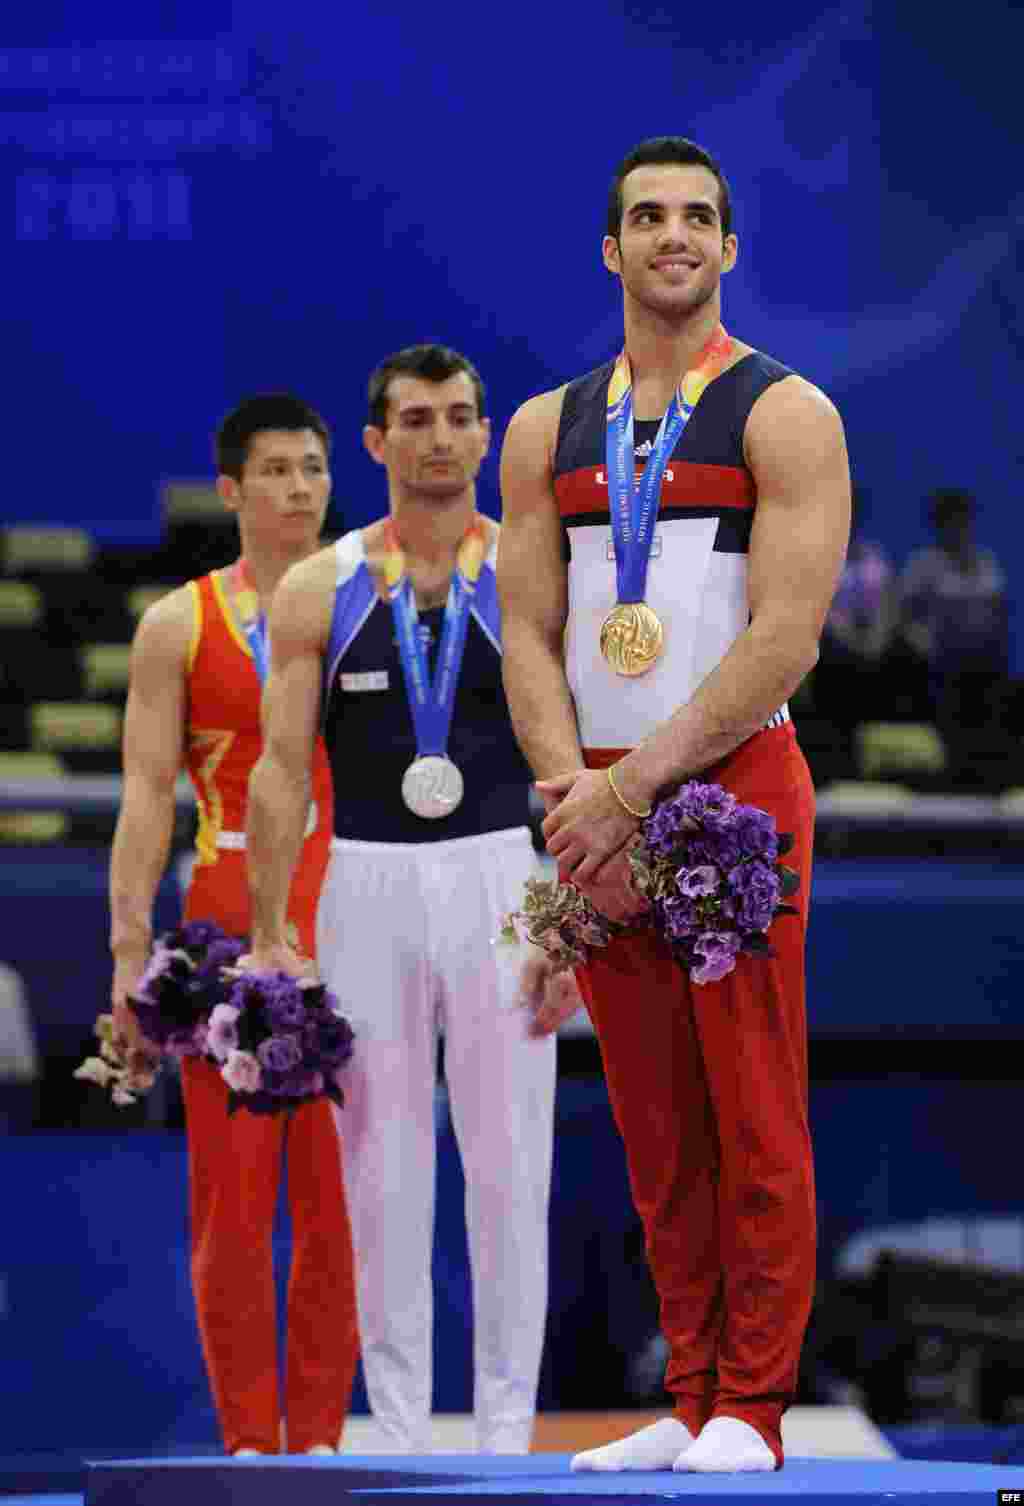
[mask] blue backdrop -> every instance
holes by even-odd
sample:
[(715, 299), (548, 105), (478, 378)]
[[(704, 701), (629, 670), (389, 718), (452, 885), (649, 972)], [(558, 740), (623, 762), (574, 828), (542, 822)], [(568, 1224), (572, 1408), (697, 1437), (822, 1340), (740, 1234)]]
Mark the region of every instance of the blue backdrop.
[[(1019, 64), (1024, 10), (987, 0), (963, 14), (904, 0), (828, 5), (801, 0), (684, 10), (652, 0), (598, 0), (558, 7), (525, 0), (505, 13), (455, 0), (440, 11), (399, 0), (388, 7), (307, 5), (293, 26), (269, 0), (160, 0), (140, 9), (120, 0), (96, 0), (88, 7), (46, 0), (5, 17), (0, 37), (0, 167), (6, 182), (6, 286), (17, 291), (5, 336), (8, 429), (19, 436), (4, 468), (7, 517), (84, 521), (115, 540), (155, 535), (161, 479), (209, 474), (209, 433), (223, 411), (249, 390), (290, 385), (321, 407), (337, 431), (336, 492), (345, 524), (364, 522), (382, 506), (381, 477), (359, 450), (366, 374), (386, 352), (420, 338), (443, 338), (474, 358), (489, 385), (497, 439), (521, 400), (606, 358), (620, 335), (618, 297), (598, 258), (607, 181), (621, 152), (646, 134), (680, 130), (719, 154), (734, 186), (742, 256), (724, 297), (729, 326), (823, 385), (845, 414), (856, 475), (873, 491), (871, 524), (899, 560), (924, 534), (921, 499), (928, 487), (957, 482), (977, 490), (983, 538), (1014, 566), (1023, 441), (1015, 413), (1022, 339)], [(494, 458), (485, 472), (484, 506), (497, 511)]]

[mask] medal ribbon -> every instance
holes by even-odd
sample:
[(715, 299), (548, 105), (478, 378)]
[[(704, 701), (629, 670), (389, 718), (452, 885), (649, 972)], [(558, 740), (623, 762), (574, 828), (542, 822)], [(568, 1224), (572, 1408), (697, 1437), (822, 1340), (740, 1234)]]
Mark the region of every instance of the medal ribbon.
[(445, 607), (435, 678), (431, 681), (427, 651), (420, 634), (414, 589), (406, 569), (405, 558), (392, 519), (385, 522), (385, 582), (395, 625), (400, 658), (417, 743), (417, 756), (445, 756), (466, 640), (470, 610), (486, 551), (486, 536), (482, 522), (476, 518), (461, 539)]
[(626, 350), (620, 352), (610, 379), (607, 396), (606, 459), (611, 523), (616, 563), (616, 602), (635, 603), (644, 601), (648, 566), (663, 475), (676, 445), (705, 388), (717, 376), (733, 342), (720, 324), (683, 378), (664, 415), (638, 483), (635, 476), (634, 429), (631, 368)]
[(233, 573), (231, 599), (237, 621), (248, 643), (261, 685), (265, 685), (270, 666), (269, 653), (269, 640), (266, 614), (260, 610), (259, 599), (244, 558), (239, 560)]

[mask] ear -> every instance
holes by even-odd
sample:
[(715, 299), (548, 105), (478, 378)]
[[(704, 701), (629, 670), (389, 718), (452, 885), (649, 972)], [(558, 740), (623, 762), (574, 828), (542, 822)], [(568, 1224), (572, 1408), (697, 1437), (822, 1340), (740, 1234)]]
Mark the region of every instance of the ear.
[(491, 422), (488, 417), (484, 417), (479, 420), (482, 433), (482, 439), (481, 460), (489, 453), (491, 444), (492, 432)]
[(384, 450), (384, 432), (375, 425), (368, 424), (363, 428), (362, 435), (364, 447), (372, 459), (378, 464), (385, 465)]
[(241, 489), (237, 480), (233, 477), (222, 473), (218, 475), (215, 484), (217, 493), (228, 512), (237, 513), (239, 509)]
[(602, 259), (607, 270), (614, 275), (621, 275), (621, 259), (619, 240), (607, 234), (602, 240)]
[(733, 232), (724, 237), (723, 246), (722, 273), (730, 272), (735, 265), (738, 257), (738, 238)]

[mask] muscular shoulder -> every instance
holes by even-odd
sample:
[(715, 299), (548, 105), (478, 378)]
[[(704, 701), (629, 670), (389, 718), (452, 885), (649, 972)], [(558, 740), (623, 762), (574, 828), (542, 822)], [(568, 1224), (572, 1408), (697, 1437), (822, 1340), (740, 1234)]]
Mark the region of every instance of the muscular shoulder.
[(270, 613), (271, 631), (275, 638), (287, 633), (291, 638), (314, 639), (322, 645), (326, 641), (332, 613), (337, 567), (337, 545), (331, 544), (291, 566), (275, 590)]
[(502, 469), (506, 478), (551, 473), (567, 384), (539, 394), (529, 399), (514, 413), (507, 429), (502, 451)]
[(755, 472), (775, 459), (786, 459), (794, 464), (837, 446), (843, 448), (843, 427), (837, 408), (822, 390), (798, 374), (792, 373), (767, 387), (757, 398), (750, 411), (744, 431), (744, 450), (748, 463)]
[(191, 583), (171, 591), (147, 608), (140, 620), (133, 643), (133, 665), (158, 659), (166, 665), (177, 664), (184, 668), (197, 624), (196, 587)]

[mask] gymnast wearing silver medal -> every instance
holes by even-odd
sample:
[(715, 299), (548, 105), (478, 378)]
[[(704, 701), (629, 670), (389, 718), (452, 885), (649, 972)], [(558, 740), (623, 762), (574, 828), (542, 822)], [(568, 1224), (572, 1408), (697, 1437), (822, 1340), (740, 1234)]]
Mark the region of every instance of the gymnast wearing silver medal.
[(318, 965), (356, 1030), (357, 1049), (343, 1079), (346, 1104), (338, 1113), (356, 1258), (363, 1364), (371, 1406), (388, 1451), (430, 1451), (435, 1076), (438, 1040), (442, 1033), (450, 1107), (466, 1178), (466, 1217), (473, 1285), (474, 1413), (480, 1450), (526, 1453), (531, 1439), (547, 1299), (547, 1227), (555, 1079), (555, 1027), (580, 1005), (573, 976), (552, 977), (541, 953), (524, 962), (515, 949), (494, 945), (504, 915), (517, 907), (536, 862), (527, 822), (530, 773), (516, 742), (504, 697), (495, 568), (499, 527), (475, 509), (475, 481), (490, 439), (480, 378), (466, 359), (441, 346), (416, 346), (385, 361), (370, 378), (366, 449), (388, 472), (390, 515), (341, 539), (283, 580), (271, 617), (271, 676), (265, 703), (265, 752), (249, 790), (256, 964), (292, 966), (279, 919), (308, 754), (321, 719), (334, 780), (336, 837), (318, 914)]

